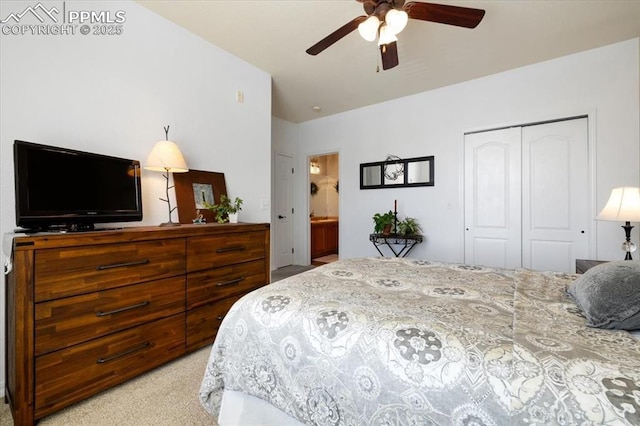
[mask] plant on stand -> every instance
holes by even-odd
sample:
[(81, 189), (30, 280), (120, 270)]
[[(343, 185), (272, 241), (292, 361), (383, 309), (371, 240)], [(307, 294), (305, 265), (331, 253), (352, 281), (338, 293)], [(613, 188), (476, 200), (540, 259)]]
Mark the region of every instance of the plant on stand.
[(228, 221), (230, 223), (237, 223), (238, 219), (238, 212), (242, 210), (243, 199), (236, 197), (233, 201), (225, 194), (221, 194), (219, 204), (211, 204), (205, 203), (205, 207), (215, 214), (215, 218), (218, 223), (224, 223)]
[(419, 235), (422, 230), (420, 225), (416, 218), (407, 217), (398, 223), (398, 228), (397, 232), (402, 235), (406, 236)]
[(377, 213), (373, 216), (374, 226), (374, 233), (381, 233), (384, 235), (388, 235), (391, 233), (391, 229), (394, 223), (395, 217), (394, 213), (390, 210), (389, 212), (385, 213)]

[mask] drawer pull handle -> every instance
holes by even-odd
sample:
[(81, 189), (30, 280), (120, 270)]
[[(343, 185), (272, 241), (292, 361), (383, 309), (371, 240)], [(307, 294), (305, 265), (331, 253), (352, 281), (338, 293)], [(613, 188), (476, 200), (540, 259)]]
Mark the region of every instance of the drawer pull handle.
[(149, 305), (151, 303), (148, 301), (143, 301), (143, 302), (133, 305), (105, 312), (101, 311), (96, 312), (96, 316), (101, 317), (123, 312), (142, 307)]
[(242, 277), (238, 278), (224, 282), (217, 283), (216, 286), (221, 286), (234, 285), (239, 283), (245, 279), (245, 277)]
[(113, 264), (111, 265), (100, 265), (96, 267), (96, 270), (103, 271), (101, 270), (106, 270), (123, 267), (133, 266), (144, 265), (149, 263), (149, 259), (142, 259), (144, 260), (130, 262)]
[(229, 247), (221, 248), (216, 250), (217, 253), (222, 253), (236, 251), (241, 251), (245, 250), (245, 247), (243, 246), (232, 246), (234, 247)]
[(224, 319), (224, 315), (220, 315), (222, 316), (218, 316), (215, 318), (219, 321), (222, 321)]
[(125, 351), (107, 358), (100, 358), (96, 360), (96, 364), (101, 364), (109, 362), (122, 357), (130, 354), (147, 348), (150, 346), (150, 342), (144, 342), (142, 344)]

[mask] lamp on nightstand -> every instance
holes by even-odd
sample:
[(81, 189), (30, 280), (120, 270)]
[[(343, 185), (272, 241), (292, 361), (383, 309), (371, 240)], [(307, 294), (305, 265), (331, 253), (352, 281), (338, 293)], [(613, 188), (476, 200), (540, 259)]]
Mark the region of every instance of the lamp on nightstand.
[(146, 169), (156, 171), (165, 171), (164, 176), (166, 180), (166, 198), (160, 198), (160, 200), (167, 202), (168, 206), (169, 218), (168, 222), (160, 224), (160, 226), (178, 226), (181, 224), (171, 221), (171, 214), (176, 207), (171, 208), (169, 193), (169, 189), (174, 186), (169, 187), (169, 173), (180, 173), (189, 171), (187, 164), (176, 143), (168, 140), (168, 134), (169, 126), (164, 128), (166, 136), (166, 140), (157, 142), (151, 152), (144, 167)]
[(598, 220), (619, 221), (624, 221), (625, 225), (621, 227), (625, 230), (626, 240), (622, 245), (622, 249), (626, 252), (625, 260), (632, 260), (631, 253), (636, 250), (636, 245), (630, 239), (630, 234), (632, 227), (629, 222), (640, 222), (640, 188), (636, 187), (621, 187), (613, 189), (606, 205), (597, 217)]

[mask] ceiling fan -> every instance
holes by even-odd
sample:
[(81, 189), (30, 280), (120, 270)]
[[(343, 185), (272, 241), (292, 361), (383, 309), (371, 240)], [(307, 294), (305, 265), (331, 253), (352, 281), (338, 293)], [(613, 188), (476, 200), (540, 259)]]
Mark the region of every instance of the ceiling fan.
[(381, 54), (383, 69), (387, 70), (398, 65), (397, 39), (396, 35), (405, 27), (409, 18), (446, 24), (468, 28), (475, 28), (483, 18), (485, 11), (480, 9), (430, 3), (400, 0), (356, 0), (362, 4), (366, 15), (358, 16), (306, 50), (309, 55), (317, 55), (356, 29), (365, 40), (373, 41), (377, 38)]

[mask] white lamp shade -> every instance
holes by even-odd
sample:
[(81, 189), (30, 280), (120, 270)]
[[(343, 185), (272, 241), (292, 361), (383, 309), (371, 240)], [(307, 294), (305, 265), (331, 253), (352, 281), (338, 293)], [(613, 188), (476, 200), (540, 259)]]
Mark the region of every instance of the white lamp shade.
[(383, 24), (380, 28), (380, 33), (378, 43), (379, 46), (391, 43), (397, 41), (397, 37), (396, 36), (389, 28), (386, 24)]
[(146, 170), (154, 170), (158, 172), (184, 173), (189, 171), (189, 168), (176, 143), (169, 141), (160, 141), (155, 144), (144, 167)]
[(394, 9), (390, 9), (387, 13), (385, 17), (385, 22), (387, 26), (388, 30), (397, 35), (406, 27), (408, 20), (408, 15), (405, 11), (401, 10)]
[(622, 187), (613, 189), (606, 205), (597, 217), (598, 220), (640, 222), (640, 188), (636, 187)]
[(368, 41), (374, 41), (377, 35), (378, 29), (380, 22), (376, 16), (372, 15), (364, 21), (358, 25), (358, 31), (362, 38)]

